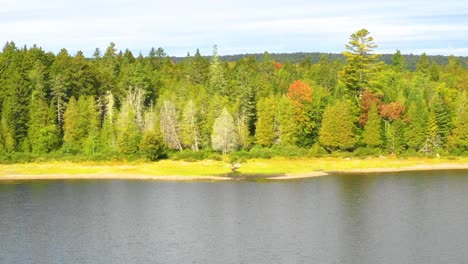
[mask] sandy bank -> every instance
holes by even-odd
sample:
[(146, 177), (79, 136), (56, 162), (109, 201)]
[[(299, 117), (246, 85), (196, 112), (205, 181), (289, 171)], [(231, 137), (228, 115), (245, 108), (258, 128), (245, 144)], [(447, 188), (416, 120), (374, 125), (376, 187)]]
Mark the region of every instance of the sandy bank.
[[(239, 179), (225, 176), (193, 175), (181, 176), (183, 175), (174, 175), (170, 176), (143, 174), (131, 173), (115, 173), (103, 172), (97, 173), (63, 174), (49, 173), (38, 174), (16, 173), (9, 173), (7, 172), (2, 175), (0, 173), (0, 181), (35, 180), (110, 180), (114, 179), (121, 180), (149, 180), (172, 181), (222, 181), (237, 180)], [(367, 168), (356, 168), (344, 169), (333, 171), (313, 171), (305, 173), (288, 173), (284, 175), (278, 176), (265, 175), (264, 179), (271, 180), (288, 180), (301, 179), (325, 176), (334, 174), (349, 173), (379, 173), (392, 172), (415, 171), (448, 170), (468, 170), (468, 163), (441, 163), (439, 164), (425, 164), (409, 166), (397, 167)]]
[(39, 174), (35, 175), (21, 174), (12, 174), (8, 175), (0, 176), (0, 180), (7, 180), (11, 181), (18, 180), (60, 180), (64, 179), (69, 180), (81, 180), (85, 179), (94, 180), (137, 180), (150, 180), (173, 181), (186, 181), (203, 180), (218, 181), (233, 180), (229, 177), (217, 176), (180, 176), (176, 175), (172, 176), (157, 176), (153, 175), (133, 174), (104, 174), (90, 173), (88, 174)]

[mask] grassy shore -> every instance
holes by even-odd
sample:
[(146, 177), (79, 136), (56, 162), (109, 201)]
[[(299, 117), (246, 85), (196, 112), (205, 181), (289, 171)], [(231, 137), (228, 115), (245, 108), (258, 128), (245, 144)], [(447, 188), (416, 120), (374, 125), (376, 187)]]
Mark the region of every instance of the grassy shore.
[[(66, 162), (55, 162), (33, 163), (0, 165), (0, 180), (29, 179), (146, 179), (176, 180), (193, 179), (223, 180), (230, 179), (226, 177), (231, 171), (230, 166), (227, 162), (210, 160), (193, 162), (163, 160), (158, 162), (148, 163), (133, 162), (129, 163), (119, 162), (82, 162), (78, 163)], [(277, 179), (287, 179), (309, 177), (326, 175), (326, 172), (373, 172), (441, 169), (468, 169), (468, 158), (450, 159), (422, 159), (418, 158), (410, 159), (382, 159), (378, 158), (366, 159), (314, 158), (294, 159), (274, 158), (272, 159), (259, 159), (249, 160), (243, 163), (239, 171), (241, 175), (252, 175), (269, 177), (283, 175)]]

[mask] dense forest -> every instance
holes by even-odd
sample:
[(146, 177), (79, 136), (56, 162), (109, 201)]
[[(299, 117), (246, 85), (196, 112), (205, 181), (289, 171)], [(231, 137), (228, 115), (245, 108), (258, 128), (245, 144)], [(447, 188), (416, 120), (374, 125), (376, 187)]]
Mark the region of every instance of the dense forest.
[(192, 56), (176, 61), (167, 55), (162, 48), (152, 49), (147, 56), (140, 54), (136, 56), (128, 50), (118, 51), (112, 42), (103, 53), (97, 48), (92, 58), (86, 58), (81, 51), (72, 56), (65, 48), (57, 54), (47, 52), (36, 46), (19, 48), (12, 42), (7, 42), (0, 54), (0, 161), (79, 157), (93, 160), (145, 158), (151, 160), (167, 157), (210, 158), (229, 153), (247, 157), (346, 155), (367, 156), (391, 155), (410, 156), (468, 155), (468, 70), (465, 63), (453, 56), (447, 57), (443, 63), (423, 54), (419, 56), (414, 70), (407, 66), (406, 57), (397, 51), (386, 64), (374, 51), (377, 46), (367, 30), (363, 29), (352, 34), (340, 59), (332, 59), (323, 54), (317, 63), (307, 56), (299, 61), (276, 61), (267, 52), (260, 58), (250, 56), (224, 61), (220, 59), (215, 46), (211, 57), (203, 57), (198, 51)]

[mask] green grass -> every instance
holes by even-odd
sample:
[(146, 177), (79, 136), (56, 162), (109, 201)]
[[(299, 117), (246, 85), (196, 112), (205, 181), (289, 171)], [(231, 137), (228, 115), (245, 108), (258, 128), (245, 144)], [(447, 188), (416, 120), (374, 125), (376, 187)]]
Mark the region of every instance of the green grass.
[[(27, 175), (50, 174), (68, 174), (72, 175), (81, 174), (94, 174), (98, 173), (109, 174), (128, 174), (159, 175), (170, 176), (175, 175), (182, 176), (227, 175), (230, 171), (229, 164), (224, 161), (218, 161), (208, 160), (192, 162), (169, 160), (164, 160), (156, 162), (127, 162), (50, 162), (46, 162), (15, 164), (0, 165), (0, 176), (4, 175), (23, 174)], [(452, 164), (468, 164), (468, 158), (461, 158), (452, 160), (446, 159), (423, 159), (419, 158), (403, 159), (380, 159), (376, 158), (370, 159), (352, 159), (348, 160), (340, 158), (307, 158), (302, 159), (280, 158), (273, 158), (271, 159), (257, 159), (249, 160), (243, 163), (239, 171), (243, 174), (258, 174), (262, 175), (275, 174), (286, 174), (284, 173), (296, 174), (305, 173), (313, 171), (344, 171), (352, 169), (385, 168), (398, 168), (417, 165), (429, 165), (445, 163)]]

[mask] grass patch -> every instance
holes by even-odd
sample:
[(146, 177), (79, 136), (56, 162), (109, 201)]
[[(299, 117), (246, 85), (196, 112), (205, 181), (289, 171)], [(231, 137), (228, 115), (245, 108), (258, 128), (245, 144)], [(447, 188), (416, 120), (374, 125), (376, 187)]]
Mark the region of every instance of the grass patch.
[[(208, 160), (188, 162), (177, 160), (163, 160), (156, 162), (64, 162), (59, 161), (53, 162), (42, 162), (15, 164), (6, 164), (0, 165), (0, 175), (11, 175), (18, 174), (29, 175), (52, 174), (67, 174), (71, 175), (82, 174), (124, 174), (147, 175), (170, 176), (203, 176), (228, 175), (231, 171), (228, 161)], [(325, 158), (272, 158), (270, 159), (254, 159), (243, 162), (239, 171), (242, 174), (270, 175), (275, 174), (296, 174), (305, 173), (313, 171), (344, 171), (354, 169), (385, 168), (399, 168), (418, 165), (451, 164), (468, 164), (468, 158), (446, 159), (425, 159), (421, 158), (399, 159), (394, 158), (382, 159), (377, 158), (361, 159)]]

